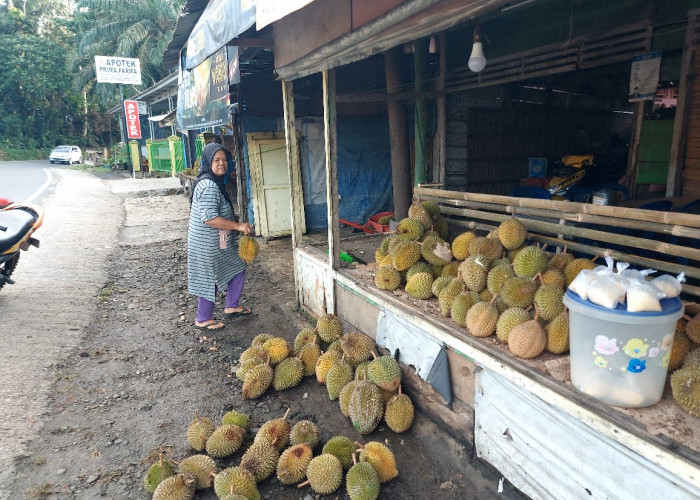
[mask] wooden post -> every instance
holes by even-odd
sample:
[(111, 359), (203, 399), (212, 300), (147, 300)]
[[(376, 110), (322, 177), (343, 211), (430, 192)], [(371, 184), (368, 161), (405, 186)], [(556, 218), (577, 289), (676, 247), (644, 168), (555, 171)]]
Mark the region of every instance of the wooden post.
[(681, 64), (678, 96), (674, 122), (670, 159), (667, 181), (666, 197), (682, 196), (682, 184), (688, 126), (692, 96), (692, 88), (691, 69), (694, 59), (694, 42), (696, 25), (695, 21), (698, 11), (693, 8), (689, 13)]
[[(290, 196), (292, 231), (292, 241), (293, 253), (301, 245), (303, 230), (303, 214), (300, 208), (303, 203), (303, 196), (296, 126), (295, 121), (295, 109), (293, 87), (293, 81), (281, 80), (282, 87), (285, 127), (287, 160), (290, 191)], [(302, 302), (300, 276), (296, 264), (294, 270), (296, 297), (296, 306), (300, 306)]]
[(438, 93), (437, 102), (437, 121), (436, 140), (438, 149), (437, 162), (437, 168), (434, 174), (433, 182), (441, 183), (442, 188), (445, 188), (446, 182), (446, 97), (445, 93), (446, 87), (446, 76), (447, 72), (446, 61), (446, 48), (445, 33), (439, 35), (439, 72), (436, 89)]
[(629, 195), (632, 200), (636, 199), (637, 195), (638, 156), (639, 148), (639, 144), (644, 117), (645, 101), (638, 101), (635, 106), (635, 124), (632, 133), (628, 158), (627, 177), (626, 182)]
[(395, 220), (401, 220), (407, 216), (412, 197), (408, 135), (407, 118), (405, 104), (392, 98), (392, 94), (398, 93), (404, 81), (402, 60), (403, 56), (403, 48), (399, 46), (385, 52), (385, 65), (388, 100), (387, 106), (389, 123), (393, 194)]
[[(414, 150), (415, 154), (414, 169), (414, 185), (417, 185), (432, 181), (428, 174), (429, 167), (428, 162), (429, 123), (428, 118), (428, 103), (426, 99), (422, 97), (418, 97), (415, 102), (414, 127)], [(428, 67), (427, 69), (428, 40), (422, 39), (414, 41), (414, 83), (415, 93), (420, 94), (428, 89), (427, 79)]]
[[(324, 126), (326, 172), (327, 206), (328, 212), (328, 240), (329, 262), (333, 270), (340, 269), (339, 226), (339, 200), (337, 170), (337, 148), (336, 105), (335, 100), (336, 90), (334, 69), (324, 70), (322, 74), (323, 86)], [(335, 313), (335, 283), (332, 275), (326, 282), (326, 313)]]
[(242, 136), (240, 117), (237, 113), (232, 113), (232, 121), (235, 150), (236, 170), (237, 207), (239, 220), (242, 222), (248, 221), (247, 206), (247, 188), (245, 180), (245, 169), (243, 157)]

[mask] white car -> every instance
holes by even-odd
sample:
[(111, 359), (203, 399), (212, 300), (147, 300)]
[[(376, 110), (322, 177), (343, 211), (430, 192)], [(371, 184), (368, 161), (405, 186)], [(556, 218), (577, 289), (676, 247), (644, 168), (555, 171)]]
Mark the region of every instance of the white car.
[(65, 163), (70, 164), (82, 162), (82, 154), (81, 150), (78, 146), (70, 145), (60, 145), (51, 151), (49, 159), (51, 163)]

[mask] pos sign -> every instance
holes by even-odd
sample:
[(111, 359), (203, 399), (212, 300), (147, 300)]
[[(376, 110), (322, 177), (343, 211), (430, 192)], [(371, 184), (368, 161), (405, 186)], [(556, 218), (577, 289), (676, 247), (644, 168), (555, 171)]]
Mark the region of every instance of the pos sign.
[(141, 135), (140, 122), (139, 117), (138, 102), (133, 100), (124, 100), (124, 108), (126, 120), (127, 135), (128, 139), (140, 139)]

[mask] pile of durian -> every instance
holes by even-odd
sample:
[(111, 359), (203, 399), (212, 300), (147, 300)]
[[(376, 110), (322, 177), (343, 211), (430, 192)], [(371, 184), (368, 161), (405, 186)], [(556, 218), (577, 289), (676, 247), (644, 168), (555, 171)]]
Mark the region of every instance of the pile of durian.
[(458, 235), (451, 244), (434, 231), (435, 224), (429, 217), (438, 207), (431, 202), (416, 202), (409, 208), (409, 217), (399, 222), (395, 234), (384, 239), (375, 254), (378, 265), (374, 278), (377, 288), (393, 291), (405, 283), (405, 292), (413, 298), (426, 300), (437, 297), (441, 313), (477, 337), (488, 337), (494, 334), (519, 358), (533, 358), (546, 350), (558, 355), (569, 350), (568, 314), (562, 301), (565, 289), (580, 271), (597, 267), (592, 260), (576, 257), (565, 251), (551, 254), (536, 245), (525, 245), (528, 229), (514, 216), (503, 221), (496, 230), (484, 236), (468, 231)]
[(360, 434), (371, 434), (383, 419), (391, 430), (398, 433), (407, 431), (414, 418), (414, 406), (409, 396), (401, 392), (401, 370), (397, 361), (389, 356), (376, 356), (375, 343), (372, 338), (360, 332), (350, 332), (343, 334), (341, 322), (336, 315), (327, 314), (318, 318), (316, 328), (308, 328), (298, 332), (292, 349), (284, 338), (261, 333), (252, 340), (252, 345), (241, 354), (236, 375), (243, 383), (242, 394), (245, 399), (252, 399), (261, 396), (272, 386), (278, 392), (298, 385), (304, 377), (315, 375), (318, 383), (325, 386), (330, 400), (339, 400), (342, 413), (351, 419), (354, 427)]
[[(301, 420), (292, 426), (288, 420), (289, 408), (284, 417), (265, 422), (254, 436), (250, 436), (250, 416), (231, 410), (223, 416), (221, 425), (217, 428), (209, 418), (196, 415), (187, 428), (187, 442), (192, 449), (199, 453), (188, 457), (178, 463), (172, 460), (165, 460), (162, 453), (157, 463), (150, 466), (144, 477), (144, 488), (153, 495), (153, 500), (192, 500), (196, 490), (213, 488), (218, 498), (224, 500), (259, 500), (261, 496), (256, 485), (274, 474), (281, 483), (287, 485), (297, 484), (299, 488), (309, 485), (316, 494), (329, 494), (339, 489), (344, 479), (349, 497), (353, 500), (372, 500), (378, 497), (381, 483), (387, 482), (398, 475), (395, 458), (392, 451), (384, 444), (374, 441), (362, 444), (342, 435), (333, 437), (324, 444), (320, 453), (314, 458), (314, 451), (320, 444), (319, 428), (310, 420)], [(221, 468), (217, 460), (227, 459), (242, 450), (238, 465)]]
[(670, 383), (673, 397), (682, 409), (695, 417), (700, 417), (700, 313), (693, 317), (685, 316), (677, 321), (668, 367), (670, 375)]

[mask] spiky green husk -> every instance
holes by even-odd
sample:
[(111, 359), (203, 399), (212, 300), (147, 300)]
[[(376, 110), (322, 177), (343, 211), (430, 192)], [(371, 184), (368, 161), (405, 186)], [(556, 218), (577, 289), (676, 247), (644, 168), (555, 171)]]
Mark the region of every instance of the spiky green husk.
[(213, 479), (212, 474), (217, 473), (217, 464), (212, 458), (206, 455), (200, 454), (187, 457), (181, 461), (178, 467), (178, 473), (192, 476), (195, 480), (195, 489), (206, 489), (212, 486)]
[(472, 254), (463, 262), (459, 265), (459, 272), (467, 287), (468, 288), (478, 293), (486, 288), (488, 272), (488, 265), (484, 257), (478, 254)]
[(433, 219), (423, 205), (419, 202), (415, 202), (409, 207), (408, 212), (408, 216), (419, 220), (423, 226), (425, 230), (429, 230), (433, 224)]
[(243, 455), (240, 463), (240, 467), (250, 472), (254, 477), (256, 482), (260, 482), (270, 476), (275, 470), (279, 457), (279, 451), (271, 442), (266, 439), (262, 439), (254, 442)]
[(379, 477), (376, 471), (372, 465), (366, 462), (359, 462), (351, 467), (346, 476), (346, 487), (348, 495), (351, 500), (376, 500), (379, 494), (380, 484)]
[(421, 300), (426, 300), (432, 298), (432, 285), (434, 280), (432, 273), (417, 273), (410, 278), (407, 283), (405, 289), (408, 294), (412, 297)]
[(456, 237), (452, 243), (452, 250), (454, 258), (460, 260), (465, 260), (470, 254), (469, 250), (469, 246), (472, 240), (478, 236), (473, 232), (469, 231), (461, 234)]
[(466, 327), (473, 336), (478, 337), (488, 337), (495, 331), (499, 315), (498, 311), (495, 305), (487, 302), (479, 302), (470, 308), (466, 316)]
[(157, 462), (151, 465), (144, 476), (144, 487), (148, 493), (153, 493), (159, 484), (165, 479), (175, 475), (175, 467), (172, 462), (163, 459), (163, 463)]
[(690, 365), (679, 369), (672, 373), (670, 379), (673, 397), (683, 410), (695, 417), (700, 417), (700, 366), (694, 365)]
[(316, 328), (318, 334), (321, 339), (326, 342), (331, 343), (337, 340), (342, 334), (342, 325), (339, 318), (332, 314), (327, 314), (318, 318)]
[(191, 476), (180, 474), (164, 479), (156, 488), (153, 494), (153, 500), (192, 500), (194, 497), (195, 486), (194, 488), (195, 481)]
[(211, 420), (205, 417), (200, 417), (197, 413), (194, 418), (190, 423), (187, 430), (187, 441), (191, 447), (197, 451), (203, 451), (205, 448), (207, 439), (209, 438), (216, 428), (216, 427)]
[(438, 299), (441, 314), (445, 317), (449, 317), (452, 302), (458, 293), (460, 293), (465, 285), (464, 281), (460, 278), (455, 278), (439, 292)]
[(368, 462), (374, 467), (378, 474), (381, 483), (387, 482), (398, 475), (395, 458), (393, 453), (385, 444), (375, 441), (367, 442), (361, 449), (360, 454), (360, 461)]
[(534, 299), (534, 304), (540, 318), (545, 321), (551, 321), (560, 313), (564, 310), (563, 298), (564, 294), (564, 290), (554, 285), (541, 285), (535, 294)]
[(520, 277), (533, 277), (547, 268), (548, 257), (545, 251), (534, 245), (523, 248), (517, 255), (513, 261), (513, 269), (516, 275)]
[(315, 374), (317, 362), (322, 353), (320, 347), (313, 342), (302, 347), (297, 355), (304, 365), (304, 376), (310, 376)]
[(250, 430), (250, 417), (246, 414), (231, 410), (225, 414), (222, 418), (222, 424), (231, 425), (236, 425), (248, 431)]
[(397, 389), (400, 384), (401, 378), (401, 370), (397, 361), (390, 356), (381, 356), (371, 361), (368, 367), (367, 372), (369, 380), (381, 388), (388, 391), (393, 391)]
[(516, 277), (506, 281), (501, 289), (500, 296), (509, 307), (519, 307), (525, 309), (533, 304), (535, 294), (538, 287), (537, 283), (530, 278), (526, 277)]
[(214, 480), (214, 490), (217, 497), (221, 498), (231, 494), (238, 494), (243, 496), (249, 500), (260, 500), (261, 498), (256, 485), (255, 477), (248, 471), (240, 467), (231, 467), (224, 470), (217, 474)]
[(353, 379), (354, 369), (350, 363), (344, 359), (340, 359), (333, 364), (326, 375), (326, 386), (328, 394), (330, 400), (334, 400), (338, 398), (340, 392), (345, 385)]
[(391, 398), (386, 405), (384, 419), (388, 426), (393, 432), (400, 433), (404, 432), (410, 428), (414, 418), (414, 407), (410, 397), (405, 394), (400, 393)]
[(309, 483), (314, 492), (321, 494), (329, 494), (335, 491), (340, 487), (343, 477), (343, 468), (338, 458), (331, 454), (325, 453), (314, 458), (310, 461), (306, 472)]
[(288, 389), (297, 385), (301, 382), (304, 374), (304, 364), (299, 358), (291, 357), (283, 360), (275, 367), (272, 385), (276, 391), (280, 391)]
[(360, 381), (356, 386), (351, 396), (348, 410), (349, 416), (355, 429), (362, 434), (368, 434), (374, 431), (377, 425), (382, 419), (384, 407), (384, 401), (381, 393), (378, 387), (371, 382), (365, 381)]
[(306, 443), (299, 443), (285, 450), (280, 457), (277, 466), (277, 478), (284, 484), (289, 485), (297, 483), (305, 479), (308, 466), (313, 457), (312, 448)]
[(341, 338), (341, 345), (345, 358), (355, 365), (372, 358), (372, 352), (375, 347), (375, 340), (363, 333), (359, 332), (350, 332), (345, 334)]
[(453, 321), (458, 325), (464, 327), (466, 326), (466, 317), (469, 309), (480, 300), (476, 292), (470, 291), (468, 292), (462, 292), (457, 295), (452, 302), (450, 316)]
[(494, 267), (488, 272), (487, 279), (487, 288), (491, 294), (495, 294), (499, 292), (503, 284), (509, 279), (515, 277), (515, 273), (510, 265), (499, 265)]
[(259, 250), (259, 245), (257, 241), (253, 236), (245, 235), (240, 235), (238, 239), (238, 252), (239, 256), (244, 262), (249, 263), (253, 262), (257, 258)]
[(242, 395), (244, 399), (254, 399), (262, 395), (270, 386), (274, 378), (274, 370), (269, 364), (261, 364), (251, 368), (249, 372), (246, 374), (242, 390)]
[(206, 442), (206, 451), (208, 455), (214, 458), (224, 458), (229, 456), (237, 451), (242, 443), (246, 433), (245, 429), (234, 425), (223, 425), (216, 429)]
[(497, 231), (499, 240), (505, 249), (509, 250), (513, 250), (522, 246), (527, 237), (527, 230), (523, 223), (518, 219), (513, 217), (503, 221), (499, 226)]
[(303, 420), (296, 423), (292, 428), (290, 432), (290, 445), (296, 445), (304, 443), (308, 444), (312, 449), (320, 442), (320, 435), (319, 430), (315, 423), (308, 420)]
[(424, 272), (428, 273), (433, 274), (432, 268), (427, 262), (419, 261), (408, 269), (405, 276), (406, 280), (408, 280), (414, 275), (420, 272)]
[(498, 320), (496, 327), (496, 336), (502, 341), (507, 343), (509, 333), (515, 326), (531, 319), (530, 315), (526, 310), (519, 307), (511, 307), (502, 312)]
[(256, 335), (253, 339), (250, 346), (261, 346), (268, 340), (274, 337), (273, 335), (267, 333), (263, 333)]
[(352, 455), (355, 450), (354, 444), (347, 436), (336, 436), (327, 441), (323, 447), (322, 452), (324, 454), (331, 454), (338, 458), (344, 470), (348, 469), (353, 465)]
[(268, 355), (269, 362), (273, 365), (276, 365), (289, 356), (290, 350), (287, 341), (282, 337), (273, 337), (265, 342), (262, 347)]
[[(445, 242), (441, 238), (434, 236), (435, 237), (425, 238), (421, 246), (421, 255), (427, 262), (433, 265), (444, 266), (448, 264), (452, 259), (452, 255), (449, 244)], [(448, 250), (450, 250), (449, 255), (449, 259), (442, 258), (435, 253), (435, 251), (438, 246), (444, 247)]]
[(256, 434), (254, 441), (266, 440), (274, 444), (278, 451), (282, 451), (287, 445), (289, 441), (289, 437), (291, 430), (291, 425), (286, 419), (286, 414), (285, 417), (270, 420), (262, 425)]
[(396, 230), (396, 236), (405, 240), (417, 240), (422, 236), (425, 229), (420, 220), (409, 217), (401, 220), (397, 225)]
[(569, 313), (565, 311), (557, 315), (553, 320), (549, 322), (545, 328), (546, 338), (547, 338), (546, 349), (550, 352), (556, 354), (563, 354), (569, 350)]
[(295, 338), (293, 346), (293, 350), (295, 355), (297, 355), (303, 346), (309, 343), (318, 343), (318, 339), (316, 335), (315, 330), (311, 328), (304, 328), (299, 332)]
[(392, 258), (392, 264), (394, 268), (400, 271), (408, 270), (412, 266), (420, 259), (421, 254), (419, 245), (411, 241), (401, 241), (396, 244), (390, 254)]
[(319, 357), (316, 364), (315, 369), (316, 376), (318, 383), (325, 384), (328, 371), (329, 371), (333, 364), (337, 361), (342, 358), (342, 353), (335, 350), (328, 350)]

